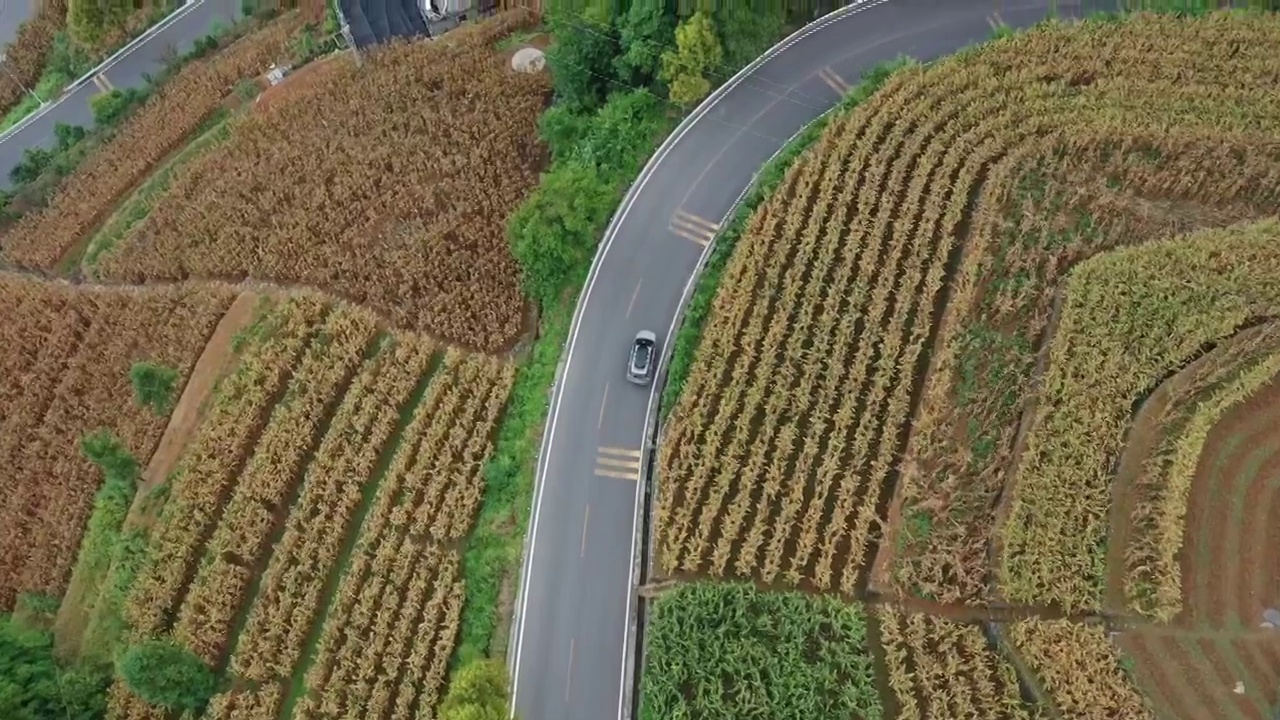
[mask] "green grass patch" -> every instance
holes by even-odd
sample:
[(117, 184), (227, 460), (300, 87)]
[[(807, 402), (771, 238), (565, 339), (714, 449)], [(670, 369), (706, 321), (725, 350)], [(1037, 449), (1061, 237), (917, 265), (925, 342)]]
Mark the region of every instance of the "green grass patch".
[(746, 584), (697, 583), (680, 586), (654, 600), (648, 623), (646, 657), (639, 719), (697, 718), (701, 720), (739, 720), (743, 718), (768, 718), (772, 720), (813, 720), (817, 718), (854, 718), (878, 720), (883, 717), (863, 609), (825, 596), (811, 596), (793, 592), (761, 592)]
[(160, 197), (167, 191), (175, 173), (185, 164), (199, 157), (229, 137), (231, 132), (230, 113), (226, 108), (219, 108), (204, 124), (205, 130), (146, 180), (118, 209), (91, 240), (81, 261), (85, 268), (92, 268), (100, 257), (114, 248), (124, 237), (147, 217)]
[(829, 113), (812, 122), (786, 144), (773, 159), (762, 168), (755, 181), (715, 244), (690, 298), (673, 345), (660, 407), (661, 417), (665, 420), (681, 394), (695, 358), (697, 348), (721, 279), (736, 246), (756, 210), (771, 197), (791, 167), (818, 139), (833, 117), (850, 111), (878, 90), (892, 74), (914, 62), (907, 58), (899, 58), (875, 66), (866, 73), (856, 87)]
[[(134, 549), (131, 535), (124, 531), (124, 523), (133, 502), (139, 476), (139, 463), (118, 438), (109, 430), (101, 429), (84, 437), (81, 442), (82, 451), (103, 473), (104, 481), (95, 495), (93, 509), (81, 542), (73, 574), (81, 602), (80, 607), (67, 608), (69, 612), (82, 614), (88, 618), (102, 618), (97, 624), (104, 628), (123, 623), (118, 614), (119, 606), (111, 591), (119, 579), (115, 569), (117, 565), (126, 566)], [(109, 665), (121, 638), (121, 633), (106, 631), (94, 634), (91, 644), (88, 637), (82, 638), (79, 657), (96, 665)], [(116, 617), (110, 617), (113, 607), (117, 612)]]
[(531, 28), (517, 31), (499, 40), (495, 46), (499, 51), (506, 51), (515, 49), (526, 44), (533, 38), (546, 32), (546, 30), (543, 26), (539, 25)]

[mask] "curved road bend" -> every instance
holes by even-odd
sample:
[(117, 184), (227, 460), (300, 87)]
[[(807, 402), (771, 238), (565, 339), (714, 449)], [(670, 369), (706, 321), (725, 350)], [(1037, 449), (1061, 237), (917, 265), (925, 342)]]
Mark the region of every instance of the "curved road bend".
[[(92, 97), (112, 88), (142, 87), (145, 74), (155, 75), (164, 67), (166, 56), (175, 51), (179, 53), (189, 50), (196, 40), (209, 33), (216, 22), (229, 27), (240, 14), (240, 0), (195, 0), (187, 11), (144, 42), (136, 46), (90, 81), (63, 96), (37, 118), (0, 142), (0, 187), (10, 188), (9, 171), (21, 161), (25, 149), (37, 147), (51, 147), (55, 144), (54, 128), (57, 123), (93, 127), (93, 117), (89, 102)], [(10, 6), (34, 0), (0, 0), (5, 6), (0, 15), (10, 10)]]
[[(928, 61), (989, 37), (996, 14), (1009, 26), (1026, 27), (1044, 18), (1054, 4), (1059, 14), (1080, 15), (1082, 1), (1024, 0), (872, 0), (848, 11), (766, 61), (720, 98), (683, 136), (674, 138), (602, 244), (596, 270), (579, 302), (577, 319), (554, 395), (544, 442), (518, 604), (513, 657), (513, 706), (520, 720), (607, 720), (621, 716), (630, 604), (635, 596), (631, 567), (636, 507), (640, 499), (646, 423), (657, 389), (633, 386), (623, 376), (629, 344), (639, 329), (649, 329), (668, 342), (683, 291), (707, 244), (759, 167), (797, 131), (828, 109), (872, 66), (902, 54)], [(1115, 9), (1114, 0), (1083, 0), (1088, 9)]]

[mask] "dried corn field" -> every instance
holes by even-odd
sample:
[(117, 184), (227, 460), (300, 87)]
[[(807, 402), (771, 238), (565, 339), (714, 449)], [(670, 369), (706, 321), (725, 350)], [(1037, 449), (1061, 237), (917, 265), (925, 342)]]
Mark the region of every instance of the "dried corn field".
[(148, 289), (77, 287), (0, 273), (0, 467), (4, 467), (5, 482), (0, 484), (0, 609), (11, 610), (16, 593), (27, 591), (60, 594), (65, 587), (96, 490), (102, 479), (101, 471), (80, 453), (80, 438), (100, 428), (109, 428), (143, 465), (157, 446), (166, 420), (136, 403), (129, 376), (132, 363), (146, 361), (177, 369), (179, 389), (216, 324), (236, 293), (213, 285)]
[(546, 76), (512, 72), (491, 46), (496, 39), (532, 22), (529, 15), (517, 12), (450, 33), (451, 43), (399, 43), (379, 50), (358, 66), (348, 57), (335, 58), (316, 71), (324, 77), (272, 101), (234, 125), (223, 149), (182, 166), (147, 218), (99, 261), (97, 272), (105, 278), (130, 282), (191, 277), (254, 277), (324, 289), (386, 315), (394, 324), (489, 352), (510, 346), (520, 334), (524, 313), (518, 268), (505, 239), (506, 218), (537, 181), (544, 154), (536, 134), (536, 120), (549, 96)]
[(238, 40), (207, 59), (190, 63), (164, 84), (137, 112), (127, 119), (111, 139), (91, 154), (58, 186), (45, 209), (26, 215), (1, 238), (5, 260), (21, 268), (50, 270), (77, 247), (154, 168), (160, 161), (186, 143), (196, 131), (223, 103), (237, 81), (264, 72), (271, 63), (283, 58), (291, 38), (301, 24), (293, 12)]
[(990, 649), (988, 639), (977, 625), (956, 623), (919, 613), (907, 613), (886, 605), (878, 612), (880, 634), (888, 683), (898, 704), (897, 720), (920, 720), (924, 718), (982, 718), (986, 720), (1027, 720), (1035, 716), (1021, 698), (1018, 678), (1012, 665)]
[[(690, 373), (663, 433), (657, 476), (655, 551), (659, 574), (677, 579), (738, 578), (772, 589), (788, 586), (886, 605), (876, 634), (901, 717), (1151, 717), (1155, 677), (1181, 662), (1151, 653), (1127, 659), (1096, 621), (1104, 610), (1124, 630), (1172, 621), (1191, 639), (1202, 629), (1204, 604), (1189, 608), (1184, 533), (1209, 482), (1203, 448), (1226, 443), (1212, 429), (1276, 377), (1280, 226), (1272, 218), (1280, 204), (1280, 96), (1262, 89), (1280, 75), (1280, 17), (1240, 13), (1187, 17), (1144, 15), (1109, 22), (1051, 23), (926, 67), (908, 66), (827, 129), (747, 223), (719, 285)], [(1221, 655), (1200, 667), (1220, 680), (1246, 664), (1242, 652), (1270, 599), (1266, 521), (1273, 504), (1263, 479), (1224, 485), (1232, 498), (1193, 534), (1200, 554), (1229, 521), (1244, 525), (1237, 547), (1256, 567), (1218, 553), (1192, 562), (1201, 574), (1216, 563), (1232, 578), (1212, 627), (1223, 634)], [(980, 614), (995, 606), (1017, 616), (998, 634), (941, 617)], [(1247, 702), (1223, 696), (1246, 716), (1279, 700), (1274, 686), (1250, 684)], [(1280, 656), (1248, 675), (1264, 680), (1280, 673)], [(1164, 410), (1144, 420), (1140, 411), (1158, 394)], [(1168, 62), (1143, 61), (1157, 47)], [(1202, 717), (1183, 707), (1170, 717)]]
[[(492, 436), (514, 379), (514, 365), (490, 357), (441, 348), (418, 335), (386, 331), (369, 311), (312, 294), (294, 294), (263, 311), (243, 335), (239, 361), (219, 382), (197, 432), (179, 462), (161, 518), (151, 533), (147, 564), (132, 587), (124, 613), (135, 638), (170, 636), (214, 668), (223, 668), (240, 681), (211, 702), (205, 718), (275, 718), (284, 702), (297, 702), (299, 717), (343, 717), (355, 708), (399, 719), (429, 714), (440, 699), (459, 624), (463, 593), (457, 543), (467, 535), (485, 487), (481, 470), (492, 449)], [(148, 718), (151, 711), (118, 681), (111, 693), (113, 718)], [(314, 662), (304, 661), (309, 636), (319, 639)], [(309, 690), (290, 701), (293, 687)]]

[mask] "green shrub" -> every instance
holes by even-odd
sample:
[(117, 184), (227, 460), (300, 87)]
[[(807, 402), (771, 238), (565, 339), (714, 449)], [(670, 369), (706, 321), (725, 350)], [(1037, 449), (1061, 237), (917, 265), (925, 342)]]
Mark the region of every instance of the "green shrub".
[(169, 639), (151, 639), (129, 646), (118, 663), (119, 674), (131, 691), (150, 704), (174, 710), (200, 712), (216, 689), (217, 680), (213, 672), (192, 652)]
[(177, 369), (143, 361), (132, 364), (129, 373), (136, 399), (139, 404), (151, 408), (156, 415), (163, 417), (168, 415), (172, 408), (176, 386), (179, 375)]
[(543, 126), (543, 134), (554, 133), (551, 145), (556, 159), (538, 187), (510, 218), (508, 229), (514, 255), (521, 265), (525, 293), (545, 307), (558, 301), (568, 286), (574, 269), (589, 264), (601, 231), (617, 207), (619, 195), (638, 171), (667, 126), (661, 102), (645, 91), (614, 94), (594, 115), (573, 117), (562, 110)]
[(95, 96), (90, 99), (90, 104), (96, 127), (114, 127), (133, 109), (146, 100), (146, 92), (135, 88), (122, 89), (115, 89)]
[(447, 692), (440, 706), (438, 715), (441, 720), (508, 720), (508, 690), (509, 680), (504, 661), (500, 659), (475, 660), (462, 667), (449, 684)]
[(11, 616), (3, 615), (0, 619), (0, 718), (7, 720), (99, 720), (105, 714), (106, 706), (105, 690), (111, 680), (108, 674), (85, 668), (67, 670), (59, 666), (53, 655), (53, 638), (50, 632), (21, 626)]

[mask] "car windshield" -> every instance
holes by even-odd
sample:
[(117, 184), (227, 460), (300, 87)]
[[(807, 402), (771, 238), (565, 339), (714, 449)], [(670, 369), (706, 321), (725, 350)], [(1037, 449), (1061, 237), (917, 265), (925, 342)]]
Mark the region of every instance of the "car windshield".
[(642, 369), (647, 367), (651, 350), (651, 344), (645, 340), (638, 340), (636, 344), (636, 359), (635, 363), (637, 368)]

